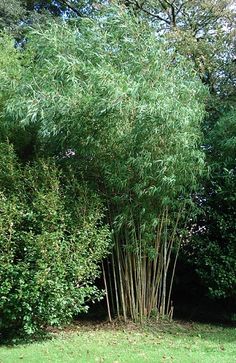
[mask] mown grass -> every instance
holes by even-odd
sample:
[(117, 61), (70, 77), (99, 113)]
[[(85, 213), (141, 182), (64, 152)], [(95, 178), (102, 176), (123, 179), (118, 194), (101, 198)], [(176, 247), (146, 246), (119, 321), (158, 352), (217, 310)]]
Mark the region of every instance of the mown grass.
[(180, 323), (176, 322), (172, 324), (164, 323), (158, 324), (154, 323), (146, 325), (142, 328), (131, 324), (124, 326), (107, 324), (83, 325), (73, 326), (69, 329), (60, 332), (58, 331), (49, 333), (49, 339), (39, 342), (35, 342), (27, 344), (18, 344), (11, 346), (0, 346), (0, 363), (15, 363), (19, 362), (32, 363), (85, 363), (95, 362), (100, 363), (140, 363), (144, 362), (151, 363), (165, 362), (188, 363), (231, 363), (236, 362), (236, 329), (209, 325)]

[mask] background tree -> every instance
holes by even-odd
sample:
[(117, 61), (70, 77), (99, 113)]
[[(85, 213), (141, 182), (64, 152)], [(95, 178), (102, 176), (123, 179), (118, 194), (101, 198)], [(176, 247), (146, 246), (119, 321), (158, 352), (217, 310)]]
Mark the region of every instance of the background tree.
[(5, 28), (9, 29), (14, 32), (19, 24), (19, 22), (23, 19), (26, 14), (25, 9), (22, 5), (20, 1), (21, 0), (2, 0), (0, 6), (0, 29), (4, 29)]
[(160, 34), (165, 33), (169, 33), (169, 46), (175, 48), (177, 52), (182, 54), (188, 58), (192, 59), (199, 74), (203, 82), (208, 85), (213, 94), (221, 92), (221, 96), (234, 93), (235, 81), (235, 65), (233, 62), (235, 58), (235, 9), (234, 2), (230, 0), (208, 0), (200, 1), (190, 0), (186, 1), (180, 0), (171, 1), (163, 0), (162, 1), (156, 0), (141, 1), (137, 0), (128, 0), (123, 2), (127, 6), (136, 11), (136, 13), (149, 19)]
[(206, 194), (208, 199), (200, 198), (200, 207), (203, 212), (196, 228), (194, 242), (186, 246), (186, 255), (190, 263), (195, 265), (198, 273), (208, 289), (210, 295), (215, 298), (235, 297), (235, 290), (236, 286), (235, 273), (236, 263), (235, 254), (236, 250), (235, 231), (235, 222), (236, 212), (235, 207), (236, 185), (235, 165), (236, 147), (235, 139), (236, 133), (236, 118), (235, 109), (223, 112), (214, 126), (208, 134), (209, 144), (210, 146), (207, 152), (208, 156), (208, 162), (211, 167), (211, 177), (206, 186), (205, 196)]

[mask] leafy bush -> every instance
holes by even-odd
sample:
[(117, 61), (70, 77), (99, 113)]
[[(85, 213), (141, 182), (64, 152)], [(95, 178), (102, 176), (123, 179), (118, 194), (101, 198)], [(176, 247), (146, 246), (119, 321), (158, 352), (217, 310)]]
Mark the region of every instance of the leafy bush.
[(90, 193), (86, 187), (82, 187), (74, 180), (72, 175), (67, 174), (67, 183), (52, 161), (39, 160), (33, 164), (24, 167), (19, 164), (10, 145), (0, 143), (0, 204), (0, 247), (1, 251), (0, 262), (0, 328), (2, 332), (22, 329), (29, 334), (46, 325), (59, 325), (68, 321), (76, 314), (82, 311), (87, 311), (87, 301), (103, 296), (94, 285), (94, 279), (99, 275), (99, 261), (106, 255), (109, 244), (109, 233), (107, 227), (101, 226), (102, 213), (101, 204), (96, 196)]
[(235, 221), (236, 213), (236, 170), (235, 166), (236, 144), (236, 110), (232, 109), (227, 112), (222, 113), (208, 134), (207, 140), (209, 147), (207, 151), (207, 160), (211, 170), (210, 178), (207, 182), (204, 190), (205, 194), (200, 197), (200, 205), (202, 212), (199, 218), (198, 223), (199, 228), (193, 240), (187, 248), (186, 252), (190, 263), (194, 265), (203, 285), (208, 289), (209, 295), (213, 298), (236, 298), (236, 227)]

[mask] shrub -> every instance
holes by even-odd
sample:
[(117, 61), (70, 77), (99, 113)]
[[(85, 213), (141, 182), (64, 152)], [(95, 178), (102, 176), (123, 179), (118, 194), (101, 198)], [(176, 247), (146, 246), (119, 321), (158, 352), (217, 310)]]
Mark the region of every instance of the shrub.
[(102, 226), (101, 221), (103, 216), (100, 200), (84, 186), (79, 185), (71, 175), (67, 174), (67, 183), (62, 174), (51, 160), (39, 160), (30, 165), (22, 166), (18, 163), (11, 145), (1, 144), (0, 149), (0, 204), (0, 247), (1, 251), (0, 262), (0, 328), (2, 333), (12, 330), (16, 331), (22, 330), (27, 333), (32, 333), (46, 325), (58, 325), (68, 322), (75, 314), (88, 310), (87, 302), (92, 299), (99, 298), (103, 296), (94, 285), (94, 279), (99, 275), (99, 261), (106, 255), (109, 244), (109, 233), (106, 226)]

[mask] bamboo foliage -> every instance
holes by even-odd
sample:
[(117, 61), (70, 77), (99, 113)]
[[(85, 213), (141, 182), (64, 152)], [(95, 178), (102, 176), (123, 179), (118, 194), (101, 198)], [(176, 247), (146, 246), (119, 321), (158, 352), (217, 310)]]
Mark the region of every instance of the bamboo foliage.
[(18, 77), (14, 77), (14, 88), (11, 78), (6, 76), (8, 69), (0, 74), (0, 81), (7, 82), (8, 92), (2, 114), (8, 120), (25, 127), (35, 127), (45, 152), (63, 155), (70, 149), (74, 155), (69, 159), (76, 171), (78, 177), (84, 180), (101, 195), (107, 206), (107, 215), (113, 234), (113, 252), (109, 264), (104, 265), (104, 282), (107, 293), (108, 310), (126, 319), (143, 320), (156, 311), (163, 316), (169, 312), (171, 305), (171, 290), (176, 262), (172, 262), (173, 251), (178, 251), (179, 239), (179, 227), (184, 203), (196, 186), (204, 168), (203, 152), (200, 148), (201, 136), (200, 125), (205, 113), (204, 104), (207, 92), (194, 71), (191, 63), (169, 48), (165, 37), (158, 40), (155, 33), (148, 23), (133, 16), (123, 8), (111, 7), (98, 19), (81, 19), (78, 24), (55, 23), (46, 28), (31, 30), (23, 59), (24, 67), (18, 65)]

